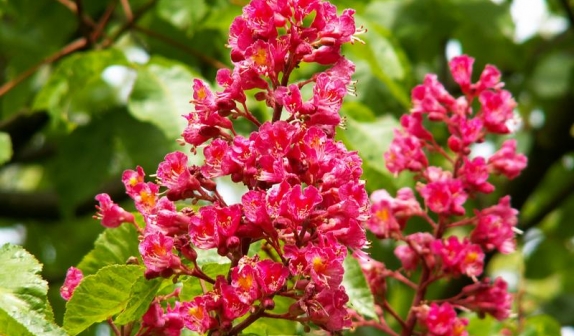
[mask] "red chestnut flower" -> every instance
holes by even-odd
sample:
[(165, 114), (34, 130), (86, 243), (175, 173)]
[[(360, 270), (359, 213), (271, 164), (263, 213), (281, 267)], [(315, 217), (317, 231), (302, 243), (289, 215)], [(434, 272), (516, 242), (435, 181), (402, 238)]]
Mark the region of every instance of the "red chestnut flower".
[(95, 199), (100, 203), (96, 207), (98, 213), (93, 217), (100, 220), (102, 225), (107, 228), (115, 228), (119, 226), (125, 222), (131, 223), (135, 223), (135, 219), (133, 215), (122, 208), (118, 205), (113, 202), (108, 194), (104, 193), (96, 195)]
[(64, 283), (60, 289), (60, 293), (63, 299), (67, 301), (71, 298), (77, 286), (79, 285), (83, 278), (83, 274), (82, 271), (74, 267), (70, 267), (67, 272), (65, 278)]

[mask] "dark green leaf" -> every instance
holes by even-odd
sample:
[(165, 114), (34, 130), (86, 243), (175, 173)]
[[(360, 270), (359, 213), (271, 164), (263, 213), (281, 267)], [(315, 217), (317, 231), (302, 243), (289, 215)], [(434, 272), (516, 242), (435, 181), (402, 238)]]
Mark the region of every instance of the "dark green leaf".
[[(110, 165), (113, 154), (113, 130), (104, 117), (93, 121), (87, 125), (78, 128), (60, 144), (58, 154), (48, 172), (61, 199), (61, 204), (65, 212), (70, 211), (78, 204), (95, 195), (102, 185), (110, 176)], [(81, 183), (82, 188), (76, 187)]]

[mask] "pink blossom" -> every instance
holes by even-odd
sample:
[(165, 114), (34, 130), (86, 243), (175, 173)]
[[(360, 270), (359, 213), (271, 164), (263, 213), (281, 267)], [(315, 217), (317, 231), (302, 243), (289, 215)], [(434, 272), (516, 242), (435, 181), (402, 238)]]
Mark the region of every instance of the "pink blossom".
[(181, 318), (185, 327), (191, 330), (202, 334), (217, 326), (217, 322), (210, 311), (214, 308), (214, 303), (212, 297), (209, 295), (204, 295), (200, 296), (196, 296), (192, 301), (186, 302), (182, 302), (179, 308), (179, 315)]
[(389, 150), (384, 155), (386, 168), (392, 173), (397, 174), (407, 169), (414, 172), (423, 170), (428, 164), (428, 160), (423, 150), (423, 145), (419, 139), (411, 135), (405, 134), (395, 129), (395, 136), (392, 141)]
[(272, 295), (280, 290), (284, 286), (289, 275), (289, 269), (282, 264), (274, 261), (267, 259), (257, 262), (256, 267), (259, 275), (256, 280), (258, 281), (261, 289), (264, 296)]
[(229, 145), (228, 142), (221, 139), (215, 139), (208, 145), (204, 149), (205, 164), (201, 167), (201, 171), (204, 176), (211, 178), (226, 175), (226, 169), (222, 166), (229, 149)]
[(95, 206), (98, 211), (98, 213), (93, 217), (100, 220), (102, 225), (107, 228), (115, 228), (119, 226), (125, 222), (131, 223), (135, 223), (135, 219), (133, 215), (122, 208), (111, 200), (110, 196), (105, 193), (101, 193), (103, 194), (98, 194), (95, 198), (100, 204)]
[(474, 60), (473, 58), (466, 55), (462, 55), (453, 58), (449, 63), (450, 70), (455, 82), (459, 84), (463, 92), (467, 94), (470, 92), (471, 81), (472, 71)]
[(401, 124), (408, 134), (412, 135), (422, 140), (431, 141), (433, 138), (432, 134), (426, 129), (424, 127), (422, 123), (422, 113), (418, 112), (415, 112), (410, 114), (404, 114), (400, 119)]
[(500, 89), (504, 84), (500, 82), (501, 76), (500, 72), (494, 65), (487, 64), (484, 69), (480, 76), (479, 81), (475, 85), (475, 90), (477, 94), (487, 89)]
[(415, 270), (422, 258), (428, 267), (432, 268), (435, 262), (433, 254), (431, 250), (431, 244), (435, 239), (430, 233), (422, 232), (417, 232), (406, 237), (405, 240), (408, 244), (397, 246), (394, 251), (395, 256), (400, 260), (404, 269), (408, 271)]
[(505, 123), (513, 118), (513, 111), (516, 106), (516, 104), (509, 91), (502, 90), (497, 92), (489, 91), (484, 91), (480, 94), (479, 99), (482, 107), (481, 110), (481, 118), (483, 119), (484, 125), (490, 132), (500, 134), (508, 134), (510, 131)]
[(174, 201), (187, 198), (193, 196), (193, 191), (200, 188), (200, 183), (196, 177), (192, 175), (187, 164), (189, 158), (184, 153), (177, 151), (166, 155), (163, 161), (159, 164), (156, 175), (160, 184), (168, 188), (167, 196), (170, 200)]
[(217, 278), (214, 287), (217, 293), (221, 298), (222, 317), (227, 321), (231, 321), (246, 314), (252, 306), (243, 302), (239, 294), (242, 289), (237, 289), (230, 285), (228, 285), (224, 277), (220, 275)]
[(446, 116), (448, 110), (453, 109), (457, 104), (456, 100), (448, 93), (442, 84), (438, 81), (437, 76), (433, 74), (426, 75), (422, 85), (419, 85), (414, 88), (411, 93), (411, 98), (413, 105), (410, 113), (419, 113), (428, 114), (429, 120), (434, 121), (442, 121)]
[(300, 223), (307, 219), (318, 204), (319, 204), (323, 201), (318, 189), (311, 185), (302, 190), (300, 185), (295, 185), (285, 196), (285, 202), (282, 202), (282, 212), (295, 222)]
[(178, 311), (180, 307), (177, 301), (173, 309), (168, 305), (166, 314), (158, 302), (154, 301), (150, 306), (142, 318), (142, 335), (146, 336), (159, 335), (159, 334), (169, 336), (179, 336), (184, 325), (183, 321)]
[(512, 305), (512, 295), (508, 291), (508, 285), (502, 278), (498, 277), (491, 285), (489, 278), (484, 279), (482, 282), (473, 284), (465, 287), (462, 291), (468, 296), (464, 299), (459, 301), (460, 304), (481, 314), (488, 314), (501, 321), (509, 317)]
[(303, 252), (309, 268), (308, 271), (313, 281), (321, 286), (325, 286), (331, 288), (337, 288), (342, 282), (344, 271), (342, 263), (345, 256), (337, 255), (336, 247), (319, 247), (311, 245), (304, 249)]
[(465, 157), (463, 166), (459, 169), (459, 175), (463, 182), (464, 186), (467, 191), (472, 192), (477, 191), (483, 193), (490, 193), (494, 190), (494, 186), (488, 182), (489, 174), (488, 168), (486, 164), (486, 160), (482, 157), (477, 157), (471, 160)]
[(466, 118), (466, 116), (455, 115), (450, 119), (449, 130), (452, 133), (448, 140), (448, 146), (452, 151), (466, 155), (470, 152), (469, 145), (482, 141), (484, 137), (483, 121), (479, 118)]
[(259, 285), (258, 278), (259, 278), (257, 270), (255, 267), (255, 262), (243, 257), (239, 262), (239, 266), (231, 268), (231, 284), (235, 289), (239, 299), (244, 303), (250, 305), (256, 300), (261, 297), (261, 291)]
[(417, 186), (417, 189), (424, 200), (429, 209), (439, 214), (456, 215), (462, 215), (466, 212), (463, 206), (467, 199), (468, 195), (464, 190), (462, 181), (459, 179), (449, 177), (431, 182), (425, 185), (421, 184)]
[(345, 306), (349, 299), (343, 286), (337, 288), (323, 290), (312, 299), (304, 303), (304, 306), (307, 307), (309, 316), (312, 322), (318, 325), (322, 328), (328, 331), (335, 331), (350, 327), (351, 325), (351, 319)]
[(440, 305), (432, 303), (425, 316), (421, 319), (423, 323), (427, 328), (430, 333), (430, 336), (467, 336), (466, 325), (468, 324), (468, 320), (464, 318), (458, 318), (454, 309), (449, 303), (444, 303)]
[(65, 278), (64, 283), (60, 289), (60, 293), (62, 298), (67, 301), (71, 298), (77, 286), (79, 285), (83, 278), (83, 274), (82, 271), (74, 267), (70, 267), (67, 272)]
[(452, 236), (447, 239), (441, 240), (435, 240), (431, 245), (432, 251), (438, 256), (439, 256), (442, 263), (442, 268), (444, 272), (454, 275), (464, 274), (470, 277), (479, 276), (483, 271), (483, 267), (484, 253), (479, 246), (471, 243), (465, 238), (461, 243), (456, 236)]
[(508, 179), (513, 179), (519, 175), (522, 170), (527, 166), (527, 157), (522, 154), (516, 153), (516, 139), (509, 139), (504, 142), (501, 148), (488, 159), (488, 165), (490, 170), (498, 174), (504, 174)]
[(131, 196), (133, 192), (133, 188), (137, 185), (144, 182), (144, 180), (145, 174), (143, 168), (141, 166), (137, 166), (136, 170), (125, 170), (122, 175), (122, 181), (126, 189), (126, 192)]
[(478, 221), (476, 226), (471, 235), (471, 241), (482, 246), (488, 251), (492, 250), (496, 248), (502, 253), (510, 253), (514, 251), (516, 243), (514, 229), (518, 221), (517, 217), (518, 211), (510, 207), (510, 196), (505, 196), (499, 200), (498, 204), (482, 210), (476, 213)]
[(146, 267), (146, 277), (151, 278), (165, 274), (171, 275), (171, 271), (180, 267), (180, 258), (173, 253), (174, 242), (173, 238), (164, 235), (159, 232), (155, 232), (145, 236), (139, 245), (139, 251), (142, 256), (143, 261)]

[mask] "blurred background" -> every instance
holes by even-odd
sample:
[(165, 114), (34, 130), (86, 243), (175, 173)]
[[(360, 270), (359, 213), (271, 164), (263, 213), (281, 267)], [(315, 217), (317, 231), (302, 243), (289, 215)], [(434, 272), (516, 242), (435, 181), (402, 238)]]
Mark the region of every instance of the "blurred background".
[[(217, 69), (231, 66), (226, 44), (229, 25), (247, 0), (0, 0), (0, 245), (6, 242), (22, 244), (44, 264), (43, 275), (51, 284), (50, 296), (57, 322), (61, 324), (64, 302), (57, 293), (68, 267), (77, 264), (90, 249), (102, 228), (94, 218), (94, 195), (104, 191), (131, 210), (119, 178), (123, 170), (140, 165), (151, 175), (166, 153), (181, 148), (176, 142), (185, 124), (181, 115), (190, 112), (192, 78), (202, 78), (212, 83)], [(511, 330), (521, 335), (574, 335), (574, 0), (333, 0), (340, 10), (351, 7), (357, 10), (356, 21), (369, 31), (360, 37), (367, 43), (345, 47), (345, 53), (357, 66), (357, 96), (347, 99), (342, 112), (347, 118), (347, 130), (339, 138), (362, 154), (368, 189), (386, 188), (392, 193), (409, 182), (408, 175), (395, 179), (385, 170), (382, 155), (390, 142), (397, 118), (410, 108), (410, 90), (429, 72), (436, 73), (451, 92), (458, 90), (448, 73), (447, 60), (464, 52), (476, 58), (475, 77), (488, 62), (497, 66), (518, 103), (514, 125), (520, 150), (529, 156), (529, 166), (515, 181), (496, 180), (497, 192), (470, 205), (480, 207), (510, 193), (513, 207), (521, 210), (519, 248), (515, 254), (489, 256), (488, 275), (504, 276), (517, 296)], [(471, 335), (495, 335), (503, 326), (488, 319), (471, 321)], [(387, 242), (373, 242), (373, 254), (392, 268), (399, 264)], [(389, 300), (402, 312), (411, 302), (404, 289), (389, 283)], [(493, 152), (502, 139), (490, 139), (475, 150), (485, 155)], [(431, 295), (440, 296), (463, 286), (463, 282), (435, 289)], [(262, 105), (251, 103), (251, 108), (263, 118), (269, 114)], [(88, 333), (105, 335), (107, 331), (94, 327)], [(302, 77), (315, 69), (308, 65), (301, 69)], [(377, 334), (363, 329), (363, 334)]]

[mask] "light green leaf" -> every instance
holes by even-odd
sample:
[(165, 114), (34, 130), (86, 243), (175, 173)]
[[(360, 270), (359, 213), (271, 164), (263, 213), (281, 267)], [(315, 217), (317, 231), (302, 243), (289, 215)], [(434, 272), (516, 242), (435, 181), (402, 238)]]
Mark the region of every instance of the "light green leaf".
[(555, 319), (548, 315), (536, 315), (526, 319), (524, 330), (519, 336), (527, 336), (550, 335), (561, 335), (561, 328), (559, 323)]
[(410, 107), (410, 99), (408, 93), (404, 85), (410, 78), (410, 67), (405, 55), (398, 44), (393, 39), (389, 30), (373, 21), (368, 21), (358, 18), (362, 21), (369, 27), (369, 34), (365, 39), (366, 44), (353, 46), (353, 48), (348, 48), (349, 53), (351, 54), (353, 59), (365, 61), (369, 64), (369, 68), (372, 75), (385, 84), (392, 95), (404, 108)]
[(64, 328), (71, 336), (76, 335), (95, 323), (105, 321), (110, 317), (119, 313), (124, 310), (130, 301), (130, 294), (137, 281), (144, 276), (144, 267), (133, 265), (110, 265), (99, 270), (96, 274), (85, 277), (77, 288), (66, 306), (66, 312), (64, 318)]
[(186, 126), (186, 122), (182, 115), (186, 115), (192, 110), (192, 106), (189, 102), (192, 96), (192, 83), (194, 75), (191, 71), (180, 63), (174, 61), (156, 57), (143, 67), (137, 69), (137, 78), (128, 102), (128, 108), (131, 114), (137, 119), (150, 122), (160, 128), (169, 139), (175, 139), (179, 137)]
[[(96, 112), (93, 107), (89, 110), (77, 111), (74, 107), (74, 103), (79, 96), (89, 88), (101, 87), (103, 83), (102, 76), (105, 69), (113, 65), (129, 65), (124, 55), (121, 51), (113, 49), (99, 50), (73, 54), (61, 62), (37, 95), (33, 103), (33, 110), (48, 110), (55, 121), (73, 121), (73, 114), (77, 112), (88, 113), (90, 114)], [(103, 100), (104, 106), (109, 105), (107, 100), (112, 99), (107, 91), (102, 97), (102, 93), (101, 89), (97, 94), (93, 91), (89, 94), (93, 100), (93, 103), (101, 106)]]
[(376, 316), (373, 296), (366, 281), (363, 273), (357, 260), (356, 260), (351, 256), (347, 256), (344, 262), (345, 271), (343, 281), (343, 285), (349, 298), (349, 305), (360, 314), (377, 320), (377, 314)]
[(157, 10), (160, 17), (169, 22), (176, 27), (187, 32), (188, 34), (194, 31), (199, 22), (204, 18), (207, 12), (208, 8), (204, 0), (195, 0), (191, 1), (185, 0), (160, 0), (157, 5)]
[(94, 249), (87, 254), (77, 266), (86, 275), (94, 274), (102, 267), (115, 264), (124, 265), (130, 256), (139, 256), (137, 232), (133, 226), (128, 224), (124, 224), (117, 228), (105, 230), (96, 240)]
[[(203, 289), (198, 278), (190, 276), (186, 276), (184, 277), (180, 277), (182, 288), (179, 297), (181, 301), (191, 301), (195, 297), (204, 294)], [(209, 288), (211, 285), (207, 284)]]
[(162, 278), (159, 278), (148, 280), (144, 277), (140, 277), (136, 282), (131, 289), (128, 303), (125, 310), (115, 319), (115, 323), (119, 325), (123, 325), (133, 321), (139, 320), (146, 312), (162, 284)]
[(382, 173), (390, 176), (390, 172), (386, 169), (383, 157), (383, 153), (388, 149), (393, 138), (393, 130), (399, 127), (399, 123), (392, 117), (388, 116), (384, 116), (376, 119), (374, 122), (360, 122), (350, 118), (347, 119), (347, 129), (345, 135), (352, 149), (358, 150), (360, 155), (366, 163)]
[(19, 246), (7, 244), (0, 248), (0, 335), (66, 335), (63, 331), (51, 321), (53, 315), (47, 298), (48, 284), (39, 274), (42, 268), (41, 264), (29, 253)]
[(0, 165), (4, 164), (10, 160), (13, 154), (12, 148), (12, 144), (11, 140), (10, 135), (4, 132), (0, 132)]

